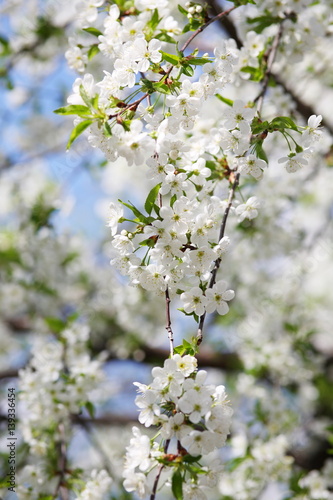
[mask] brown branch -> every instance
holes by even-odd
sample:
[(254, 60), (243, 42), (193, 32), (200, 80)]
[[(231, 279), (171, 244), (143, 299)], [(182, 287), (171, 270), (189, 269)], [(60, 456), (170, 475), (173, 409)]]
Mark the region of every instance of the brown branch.
[[(240, 39), (238, 35), (237, 30), (233, 22), (230, 18), (226, 16), (220, 19), (219, 20), (219, 24), (226, 32), (229, 36), (231, 38), (235, 40), (238, 49), (242, 49), (243, 43), (241, 39)], [(217, 1), (213, 0), (207, 0), (207, 2), (210, 7), (215, 15), (219, 12), (220, 8), (220, 6)]]
[(12, 378), (16, 378), (18, 375), (18, 369), (10, 369), (10, 368), (1, 372), (0, 373), (0, 380), (3, 379)]
[(174, 346), (174, 340), (173, 331), (171, 327), (170, 303), (171, 301), (169, 294), (169, 290), (168, 285), (165, 292), (166, 306), (166, 329), (168, 333), (168, 335), (170, 346), (170, 355), (173, 356)]
[[(271, 73), (271, 76), (277, 84), (281, 86), (286, 93), (290, 95), (295, 104), (295, 108), (298, 113), (303, 116), (306, 121), (312, 115), (317, 115), (316, 110), (309, 104), (304, 102), (280, 77), (281, 76)], [(326, 117), (323, 117), (321, 123), (330, 133), (333, 136), (333, 125), (327, 121)]]
[[(154, 483), (152, 491), (150, 498), (150, 500), (155, 500), (158, 484), (161, 474), (162, 471), (165, 466), (164, 464), (161, 464), (158, 470)], [(167, 453), (168, 448), (170, 441), (171, 440), (167, 440), (165, 444), (164, 451), (164, 453)]]
[[(224, 213), (220, 229), (219, 241), (224, 237), (227, 220), (229, 215), (230, 211), (237, 187), (238, 187), (239, 183), (240, 174), (237, 173), (234, 181), (229, 192), (228, 203)], [(211, 277), (208, 288), (212, 288), (216, 281), (216, 276), (222, 260), (220, 256), (215, 262), (213, 270), (211, 272)], [(197, 345), (200, 345), (203, 339), (203, 328), (205, 320), (206, 312), (200, 317), (199, 324), (197, 334)]]
[[(286, 93), (290, 96), (295, 104), (297, 112), (307, 121), (309, 116), (318, 114), (311, 104), (305, 102), (295, 93), (293, 89), (281, 79), (280, 75), (276, 75), (273, 71), (271, 74), (271, 78), (274, 79), (275, 83), (281, 86)], [(238, 35), (236, 27), (232, 20), (228, 17), (225, 17), (219, 20), (219, 24), (222, 29), (226, 31), (229, 36), (234, 39), (237, 45), (238, 49), (241, 49), (243, 47), (243, 43), (241, 39)], [(207, 0), (207, 2), (210, 6), (214, 14), (219, 12), (220, 7), (216, 0)], [(330, 123), (323, 117), (322, 121), (322, 125), (333, 135), (333, 125)]]
[(69, 500), (69, 492), (65, 480), (67, 469), (67, 448), (66, 443), (65, 428), (63, 423), (60, 423), (58, 427), (59, 432), (60, 436), (59, 449), (58, 472), (60, 476), (59, 479), (54, 496), (56, 499), (59, 495), (61, 500)]
[(101, 426), (122, 426), (133, 423), (137, 422), (137, 415), (133, 416), (120, 415), (116, 415), (109, 413), (104, 414), (98, 417), (92, 417), (80, 415), (75, 414), (71, 416), (71, 421), (75, 424), (77, 424), (83, 427), (87, 426), (90, 424)]
[[(236, 352), (232, 352), (220, 353), (206, 349), (201, 351), (197, 356), (199, 366), (216, 368), (227, 371), (238, 371), (242, 369), (242, 363)], [(162, 364), (164, 360), (168, 357), (170, 353), (167, 349), (145, 345), (137, 346), (136, 350), (140, 350), (143, 354), (143, 362), (154, 365), (158, 364)], [(0, 380), (19, 377), (18, 376), (19, 369), (8, 369), (0, 372)], [(117, 360), (126, 362), (127, 360), (120, 359), (111, 351), (108, 356), (107, 361)], [(100, 349), (92, 351), (95, 355), (102, 350), (106, 350), (104, 345)], [(135, 354), (133, 353), (129, 354), (129, 359), (136, 361)], [(122, 424), (121, 417), (119, 417), (119, 423)], [(24, 366), (19, 368), (22, 369), (26, 367)]]
[(164, 464), (161, 464), (159, 467), (154, 483), (152, 491), (150, 498), (150, 500), (155, 500), (157, 489), (158, 484), (162, 471), (165, 466)]

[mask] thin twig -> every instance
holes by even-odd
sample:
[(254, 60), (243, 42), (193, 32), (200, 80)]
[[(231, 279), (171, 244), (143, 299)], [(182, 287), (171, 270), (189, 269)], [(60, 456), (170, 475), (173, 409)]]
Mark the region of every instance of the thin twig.
[[(154, 483), (152, 491), (150, 498), (150, 500), (155, 500), (158, 484), (161, 474), (162, 471), (165, 466), (164, 464), (161, 464), (158, 470)], [(170, 441), (171, 440), (167, 440), (165, 444), (164, 451), (164, 453), (167, 453), (168, 448)]]
[(164, 464), (161, 464), (158, 470), (158, 472), (155, 479), (152, 491), (150, 498), (150, 500), (154, 500), (156, 495), (158, 483), (160, 478), (161, 474), (162, 471), (165, 466)]
[[(220, 229), (219, 237), (219, 241), (224, 237), (226, 226), (227, 221), (230, 211), (235, 194), (235, 192), (239, 184), (240, 173), (235, 174), (235, 179), (230, 189), (229, 194), (228, 202), (223, 217)], [(216, 281), (216, 276), (221, 263), (221, 256), (215, 261), (213, 270), (211, 272), (211, 278), (209, 283), (208, 288), (209, 289), (213, 287)], [(200, 318), (199, 323), (196, 340), (197, 340), (197, 345), (200, 345), (203, 339), (203, 328), (206, 315), (206, 311)]]
[(283, 31), (283, 20), (279, 26), (278, 32), (275, 36), (271, 47), (268, 56), (267, 63), (267, 67), (265, 73), (264, 79), (263, 80), (261, 92), (259, 94), (254, 100), (255, 104), (257, 101), (257, 111), (260, 116), (265, 95), (268, 87), (269, 79), (271, 75), (272, 67), (276, 57), (278, 48), (280, 43)]
[(54, 496), (56, 499), (59, 494), (61, 500), (69, 500), (69, 494), (67, 486), (65, 484), (65, 480), (67, 465), (67, 450), (65, 432), (65, 428), (63, 423), (59, 423), (58, 429), (60, 434), (59, 453), (60, 452), (58, 463), (59, 475), (60, 475), (59, 479)]
[(170, 353), (171, 357), (173, 356), (174, 348), (174, 340), (173, 331), (171, 327), (170, 303), (171, 301), (169, 294), (169, 290), (168, 285), (165, 292), (166, 304), (166, 322), (167, 324), (166, 329), (168, 333), (168, 336), (170, 344)]
[[(168, 284), (165, 291), (166, 311), (166, 329), (168, 333), (168, 336), (170, 344), (170, 354), (171, 358), (173, 356), (174, 348), (174, 338), (173, 331), (171, 325), (171, 319), (170, 306), (171, 300), (170, 298)], [(163, 203), (162, 198), (160, 191), (159, 191), (158, 196), (158, 200), (159, 206), (161, 209)]]
[(226, 16), (237, 7), (233, 5), (233, 7), (225, 11), (221, 12), (214, 17), (212, 18), (203, 25), (198, 28), (189, 38), (185, 43), (180, 50), (180, 52), (184, 52), (184, 51), (190, 44), (196, 36), (202, 32), (211, 24), (216, 21), (221, 19), (225, 16)]

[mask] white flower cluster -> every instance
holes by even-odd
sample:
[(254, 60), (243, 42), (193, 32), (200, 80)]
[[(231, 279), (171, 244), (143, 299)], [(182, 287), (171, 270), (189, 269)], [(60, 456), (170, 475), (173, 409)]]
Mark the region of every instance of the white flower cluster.
[[(110, 263), (130, 278), (131, 283), (161, 295), (168, 287), (171, 296), (180, 295), (185, 313), (200, 316), (207, 312), (228, 313), (228, 301), (235, 297), (224, 281), (211, 282), (211, 272), (216, 262), (221, 260), (229, 241), (228, 237), (220, 238), (221, 222), (228, 202), (213, 195), (221, 186), (233, 183), (236, 174), (249, 175), (256, 180), (260, 180), (267, 165), (262, 147), (263, 141), (268, 134), (279, 130), (287, 141), (290, 152), (289, 156), (280, 158), (288, 172), (295, 172), (308, 163), (313, 144), (322, 133), (317, 130), (322, 117), (311, 116), (307, 127), (298, 128), (290, 118), (282, 117), (265, 123), (256, 115), (255, 102), (249, 104), (241, 99), (227, 100), (229, 107), (216, 100), (221, 109), (219, 121), (208, 125), (202, 119), (202, 111), (208, 98), (221, 98), (219, 93), (245, 65), (250, 66), (268, 46), (267, 37), (250, 32), (247, 36), (245, 47), (250, 60), (239, 67), (240, 52), (233, 39), (221, 41), (211, 56), (197, 57), (197, 50), (188, 56), (180, 57), (164, 52), (171, 40), (178, 42), (179, 30), (176, 22), (164, 4), (134, 2), (135, 9), (129, 12), (116, 5), (111, 5), (104, 20), (104, 31), (98, 36), (100, 52), (106, 57), (108, 70), (102, 80), (96, 83), (92, 75), (87, 73), (73, 84), (74, 94), (67, 99), (70, 105), (86, 109), (77, 121), (78, 125), (89, 116), (90, 144), (102, 150), (111, 162), (124, 157), (129, 165), (147, 165), (149, 178), (155, 185), (144, 204), (148, 215), (141, 214), (132, 206), (137, 226), (134, 230), (117, 232), (118, 221), (125, 221), (122, 206), (111, 203), (110, 222), (113, 238), (112, 244), (114, 255)], [(234, 210), (240, 221), (257, 218), (260, 201), (252, 196)], [(189, 78), (197, 64), (202, 68), (196, 82)], [(190, 18), (202, 15), (202, 10), (196, 11), (191, 4), (188, 11)], [(143, 94), (135, 100), (140, 90)]]
[(292, 457), (286, 456), (286, 452), (288, 448), (288, 441), (285, 435), (281, 435), (264, 442), (258, 439), (253, 445), (244, 459), (232, 470), (222, 476), (219, 483), (219, 489), (222, 494), (227, 497), (231, 496), (236, 500), (256, 500), (269, 481), (284, 482), (289, 480), (290, 474), (290, 465), (293, 461)]
[[(240, 53), (233, 40), (222, 41), (214, 50), (214, 57), (197, 58), (195, 54), (181, 59), (186, 68), (193, 68), (198, 60), (202, 68), (198, 81), (194, 82), (186, 76), (179, 58), (163, 52), (169, 37), (176, 41), (179, 33), (177, 24), (164, 7), (147, 4), (143, 10), (141, 2), (135, 2), (136, 11), (123, 13), (117, 5), (112, 5), (104, 22), (104, 32), (99, 37), (99, 48), (112, 71), (106, 71), (103, 80), (95, 83), (93, 76), (88, 73), (74, 83), (74, 94), (67, 99), (71, 105), (93, 107), (89, 140), (93, 146), (100, 148), (111, 162), (122, 156), (129, 165), (147, 165), (149, 178), (156, 184), (153, 198), (148, 197), (147, 217), (133, 210), (137, 227), (132, 231), (123, 230), (117, 235), (117, 222), (125, 219), (121, 205), (111, 203), (110, 223), (114, 256), (110, 263), (130, 278), (131, 282), (155, 293), (163, 293), (168, 286), (171, 295), (180, 294), (185, 313), (199, 315), (215, 311), (225, 315), (228, 310), (227, 302), (235, 296), (223, 280), (209, 285), (214, 262), (221, 259), (229, 242), (227, 237), (219, 238), (221, 223), (227, 203), (213, 194), (227, 178), (231, 183), (236, 173), (248, 175), (257, 180), (261, 179), (267, 164), (258, 154), (262, 143), (261, 134), (268, 136), (264, 125), (256, 116), (256, 108), (237, 98), (230, 106), (221, 105), (221, 116), (217, 127), (200, 128), (201, 111), (206, 100), (220, 92), (234, 77)], [(288, 172), (294, 172), (306, 164), (314, 142), (319, 136), (318, 128), (321, 117), (312, 116), (302, 135), (294, 123), (283, 117), (274, 122), (274, 126), (266, 122), (269, 131), (280, 130), (287, 137), (284, 131), (287, 126), (288, 135), (300, 136), (301, 145), (279, 161), (284, 163)], [(257, 217), (260, 201), (254, 196), (236, 208), (239, 222)], [(252, 50), (254, 59), (264, 50), (267, 39), (251, 32), (247, 37), (247, 50)], [(139, 90), (146, 93), (133, 102)], [(137, 90), (128, 95), (128, 89), (139, 86)], [(163, 109), (158, 102), (161, 96), (164, 101)], [(143, 105), (144, 97), (148, 99), (147, 106)]]
[(22, 421), (21, 428), (25, 442), (29, 443), (32, 453), (41, 456), (45, 456), (49, 448), (50, 440), (58, 438), (48, 431), (55, 428), (61, 423), (65, 425), (69, 424), (71, 414), (77, 413), (89, 400), (91, 392), (96, 389), (104, 378), (101, 368), (104, 360), (102, 355), (99, 359), (91, 360), (86, 346), (89, 335), (89, 329), (83, 325), (78, 324), (61, 331), (61, 341), (52, 338), (46, 344), (45, 340), (36, 343), (32, 353), (32, 358), (28, 367), (19, 371), (20, 400), (24, 402), (26, 414)]
[[(164, 362), (164, 368), (154, 367), (152, 371), (153, 381), (149, 386), (137, 383), (139, 394), (136, 399), (136, 405), (140, 408), (139, 421), (147, 427), (154, 425), (159, 428), (158, 434), (161, 438), (161, 442), (155, 441), (156, 437), (151, 441), (147, 435), (142, 435), (138, 428), (133, 427), (133, 436), (127, 449), (124, 477), (124, 486), (127, 491), (136, 491), (142, 499), (152, 488), (152, 479), (156, 474), (156, 466), (161, 465), (169, 471), (164, 480), (171, 474), (180, 469), (184, 472), (184, 491), (196, 489), (200, 490), (201, 478), (195, 472), (202, 455), (206, 455), (223, 446), (228, 435), (231, 421), (232, 410), (228, 404), (224, 386), (213, 386), (205, 384), (207, 373), (203, 370), (197, 371), (197, 361), (195, 357), (188, 355), (182, 356), (176, 354)], [(216, 462), (212, 467), (203, 468), (203, 476), (208, 476), (217, 466)], [(171, 451), (173, 442), (177, 443), (175, 450)], [(201, 499), (206, 497), (201, 491)], [(209, 483), (212, 486), (212, 476)], [(203, 478), (203, 484), (207, 484)], [(192, 468), (193, 463), (197, 465)]]
[(91, 473), (91, 478), (87, 482), (84, 488), (76, 499), (77, 500), (102, 500), (104, 495), (109, 489), (112, 483), (112, 480), (106, 470), (102, 470), (98, 471), (95, 468)]
[[(145, 289), (158, 293), (165, 292), (167, 285), (171, 294), (181, 294), (185, 312), (201, 315), (206, 311), (210, 313), (216, 310), (221, 314), (226, 314), (228, 310), (227, 302), (234, 297), (234, 292), (227, 289), (227, 284), (222, 280), (218, 281), (212, 288), (206, 290), (212, 269), (216, 260), (222, 258), (229, 245), (229, 239), (226, 235), (219, 242), (218, 237), (222, 216), (226, 203), (213, 196), (203, 202), (181, 195), (172, 206), (162, 206), (156, 219), (150, 217), (150, 223), (144, 226), (139, 225), (137, 230), (132, 233), (122, 230), (120, 234), (115, 234), (112, 243), (115, 256), (110, 263), (130, 277), (133, 284), (139, 284)], [(121, 206), (112, 204), (109, 225), (115, 230), (118, 220), (124, 215)], [(144, 249), (144, 253), (141, 259), (139, 257)]]
[(299, 486), (303, 489), (303, 493), (295, 496), (295, 500), (332, 500), (333, 498), (332, 486), (333, 486), (333, 460), (327, 460), (324, 466), (321, 471), (315, 470), (317, 469), (312, 470), (304, 477), (299, 481)]

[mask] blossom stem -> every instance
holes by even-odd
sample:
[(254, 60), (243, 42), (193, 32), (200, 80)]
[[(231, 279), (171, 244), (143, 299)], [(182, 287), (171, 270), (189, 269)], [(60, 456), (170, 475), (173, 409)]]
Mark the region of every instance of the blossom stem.
[[(229, 194), (227, 206), (224, 213), (220, 229), (219, 237), (219, 241), (224, 237), (226, 226), (227, 221), (230, 211), (235, 194), (237, 188), (239, 184), (240, 173), (236, 173), (234, 181), (230, 189)], [(200, 345), (203, 339), (203, 328), (206, 316), (206, 311), (204, 314), (200, 316), (199, 324), (196, 339), (198, 347)], [(216, 282), (216, 276), (221, 263), (221, 256), (215, 261), (213, 270), (211, 272), (211, 276), (208, 288), (212, 288)]]

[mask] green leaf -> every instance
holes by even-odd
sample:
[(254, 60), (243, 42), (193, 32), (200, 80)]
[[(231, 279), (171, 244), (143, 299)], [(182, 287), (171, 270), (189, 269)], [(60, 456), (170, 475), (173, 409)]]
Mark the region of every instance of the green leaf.
[(69, 253), (62, 259), (61, 264), (62, 267), (66, 267), (68, 264), (72, 262), (79, 257), (80, 254), (78, 252), (74, 252), (74, 251)]
[(113, 136), (112, 135), (111, 127), (110, 126), (108, 122), (105, 122), (103, 126), (104, 130), (104, 134), (109, 137)]
[(223, 102), (229, 106), (231, 106), (232, 107), (234, 102), (233, 100), (226, 98), (219, 94), (215, 94), (218, 99)]
[(161, 51), (160, 51), (162, 55), (163, 60), (164, 60), (175, 66), (179, 64), (180, 58), (181, 57), (171, 54)]
[(169, 35), (165, 30), (162, 30), (161, 32), (154, 36), (154, 38), (158, 39), (161, 41), (169, 43), (173, 43), (173, 44), (177, 43), (176, 40)]
[(279, 130), (290, 129), (294, 130), (298, 132), (299, 131), (297, 126), (293, 120), (289, 117), (280, 116), (282, 117), (277, 117), (273, 119), (270, 123), (270, 128), (279, 129)]
[(61, 115), (73, 115), (84, 116), (89, 115), (91, 114), (90, 110), (87, 106), (81, 105), (70, 105), (68, 106), (59, 108), (55, 110), (54, 109), (54, 113)]
[(152, 188), (147, 197), (145, 203), (145, 208), (146, 212), (150, 215), (154, 207), (155, 201), (157, 197), (162, 183), (160, 183), (158, 184)]
[(197, 456), (187, 455), (185, 455), (182, 459), (183, 462), (188, 463), (193, 463), (197, 462), (201, 459), (201, 455)]
[(187, 16), (188, 13), (187, 10), (185, 10), (182, 6), (178, 4), (178, 9), (180, 12), (181, 13), (186, 16)]
[(158, 11), (157, 7), (154, 11), (152, 16), (150, 20), (147, 24), (148, 27), (153, 31), (155, 30), (159, 23), (161, 19), (158, 15)]
[(126, 203), (119, 199), (118, 200), (118, 201), (128, 208), (130, 209), (140, 222), (142, 222), (145, 224), (150, 224), (151, 220), (155, 220), (154, 219), (150, 218), (148, 218), (138, 210), (135, 206), (130, 203)]
[(255, 4), (255, 1), (253, 0), (231, 0), (234, 4), (237, 7), (241, 5), (251, 4)]
[(82, 30), (96, 37), (101, 36), (99, 35), (103, 35), (103, 33), (97, 29), (93, 27), (87, 27), (89, 28), (85, 28)]
[(17, 249), (13, 247), (9, 247), (9, 248), (0, 249), (0, 267), (6, 267), (11, 263), (19, 264), (21, 263), (21, 259), (20, 254)]
[(188, 65), (184, 65), (182, 68), (182, 73), (186, 75), (187, 76), (192, 77), (194, 74), (194, 68), (193, 70), (192, 66)]
[(30, 221), (35, 227), (37, 231), (43, 227), (52, 227), (50, 220), (51, 215), (57, 210), (54, 206), (46, 204), (44, 199), (40, 195), (37, 199), (32, 208), (30, 216)]
[(170, 199), (170, 205), (172, 208), (175, 202), (176, 200), (177, 202), (177, 196), (175, 193)]
[[(188, 355), (194, 356), (197, 354), (198, 350), (196, 339), (196, 337), (192, 338), (192, 343), (189, 342), (184, 339), (183, 344), (174, 348), (174, 352), (178, 354), (183, 355), (190, 354)], [(191, 313), (192, 316), (195, 313)]]
[(147, 246), (151, 248), (153, 248), (154, 247), (156, 243), (156, 239), (153, 237), (151, 237), (147, 239), (140, 242), (139, 245), (142, 246)]
[(0, 52), (0, 56), (4, 57), (9, 55), (11, 52), (11, 50), (9, 40), (0, 35), (0, 44), (2, 45), (2, 49)]
[(85, 120), (81, 122), (72, 130), (69, 140), (67, 144), (67, 150), (68, 150), (77, 137), (83, 133), (85, 129), (89, 127), (93, 122), (93, 120), (89, 119), (90, 120)]
[(265, 131), (269, 130), (269, 122), (265, 121), (261, 121), (258, 117), (254, 117), (254, 118), (251, 124), (251, 128), (252, 134), (259, 134)]
[(91, 418), (94, 418), (95, 414), (95, 408), (93, 404), (89, 401), (87, 401), (84, 405), (88, 412)]
[(241, 68), (242, 73), (243, 72), (248, 73), (251, 75), (251, 80), (254, 81), (260, 81), (262, 80), (264, 76), (264, 72), (262, 68), (260, 67), (257, 68), (249, 66), (245, 66)]
[(62, 332), (66, 327), (66, 322), (60, 319), (61, 318), (49, 317), (45, 317), (44, 320), (49, 329), (54, 333), (58, 334)]
[(181, 355), (182, 356), (185, 352), (185, 347), (184, 349), (183, 345), (179, 345), (181, 346), (176, 346), (174, 349), (174, 353), (177, 354)]
[(81, 84), (79, 89), (80, 95), (82, 99), (89, 108), (93, 107), (92, 106), (91, 101), (91, 99), (87, 93), (83, 85)]
[(182, 33), (185, 33), (189, 31), (195, 31), (201, 26), (204, 24), (203, 22), (196, 19), (191, 19), (189, 23), (184, 27)]
[(96, 54), (100, 52), (100, 50), (97, 44), (93, 44), (89, 49), (87, 54), (88, 56), (88, 60), (91, 60)]
[(211, 59), (198, 57), (189, 57), (185, 59), (192, 65), (203, 65), (211, 62)]
[(256, 25), (251, 28), (257, 33), (260, 33), (266, 28), (272, 25), (273, 24), (280, 24), (282, 20), (281, 18), (277, 16), (273, 16), (267, 11), (266, 10), (267, 14), (260, 16), (252, 18), (247, 18), (246, 20), (248, 24)]
[(183, 500), (183, 489), (182, 491), (183, 478), (178, 468), (173, 475), (172, 478), (172, 492), (176, 500)]
[(264, 160), (267, 164), (268, 162), (268, 158), (263, 148), (263, 140), (259, 140), (255, 145), (254, 149), (254, 153), (258, 158)]

